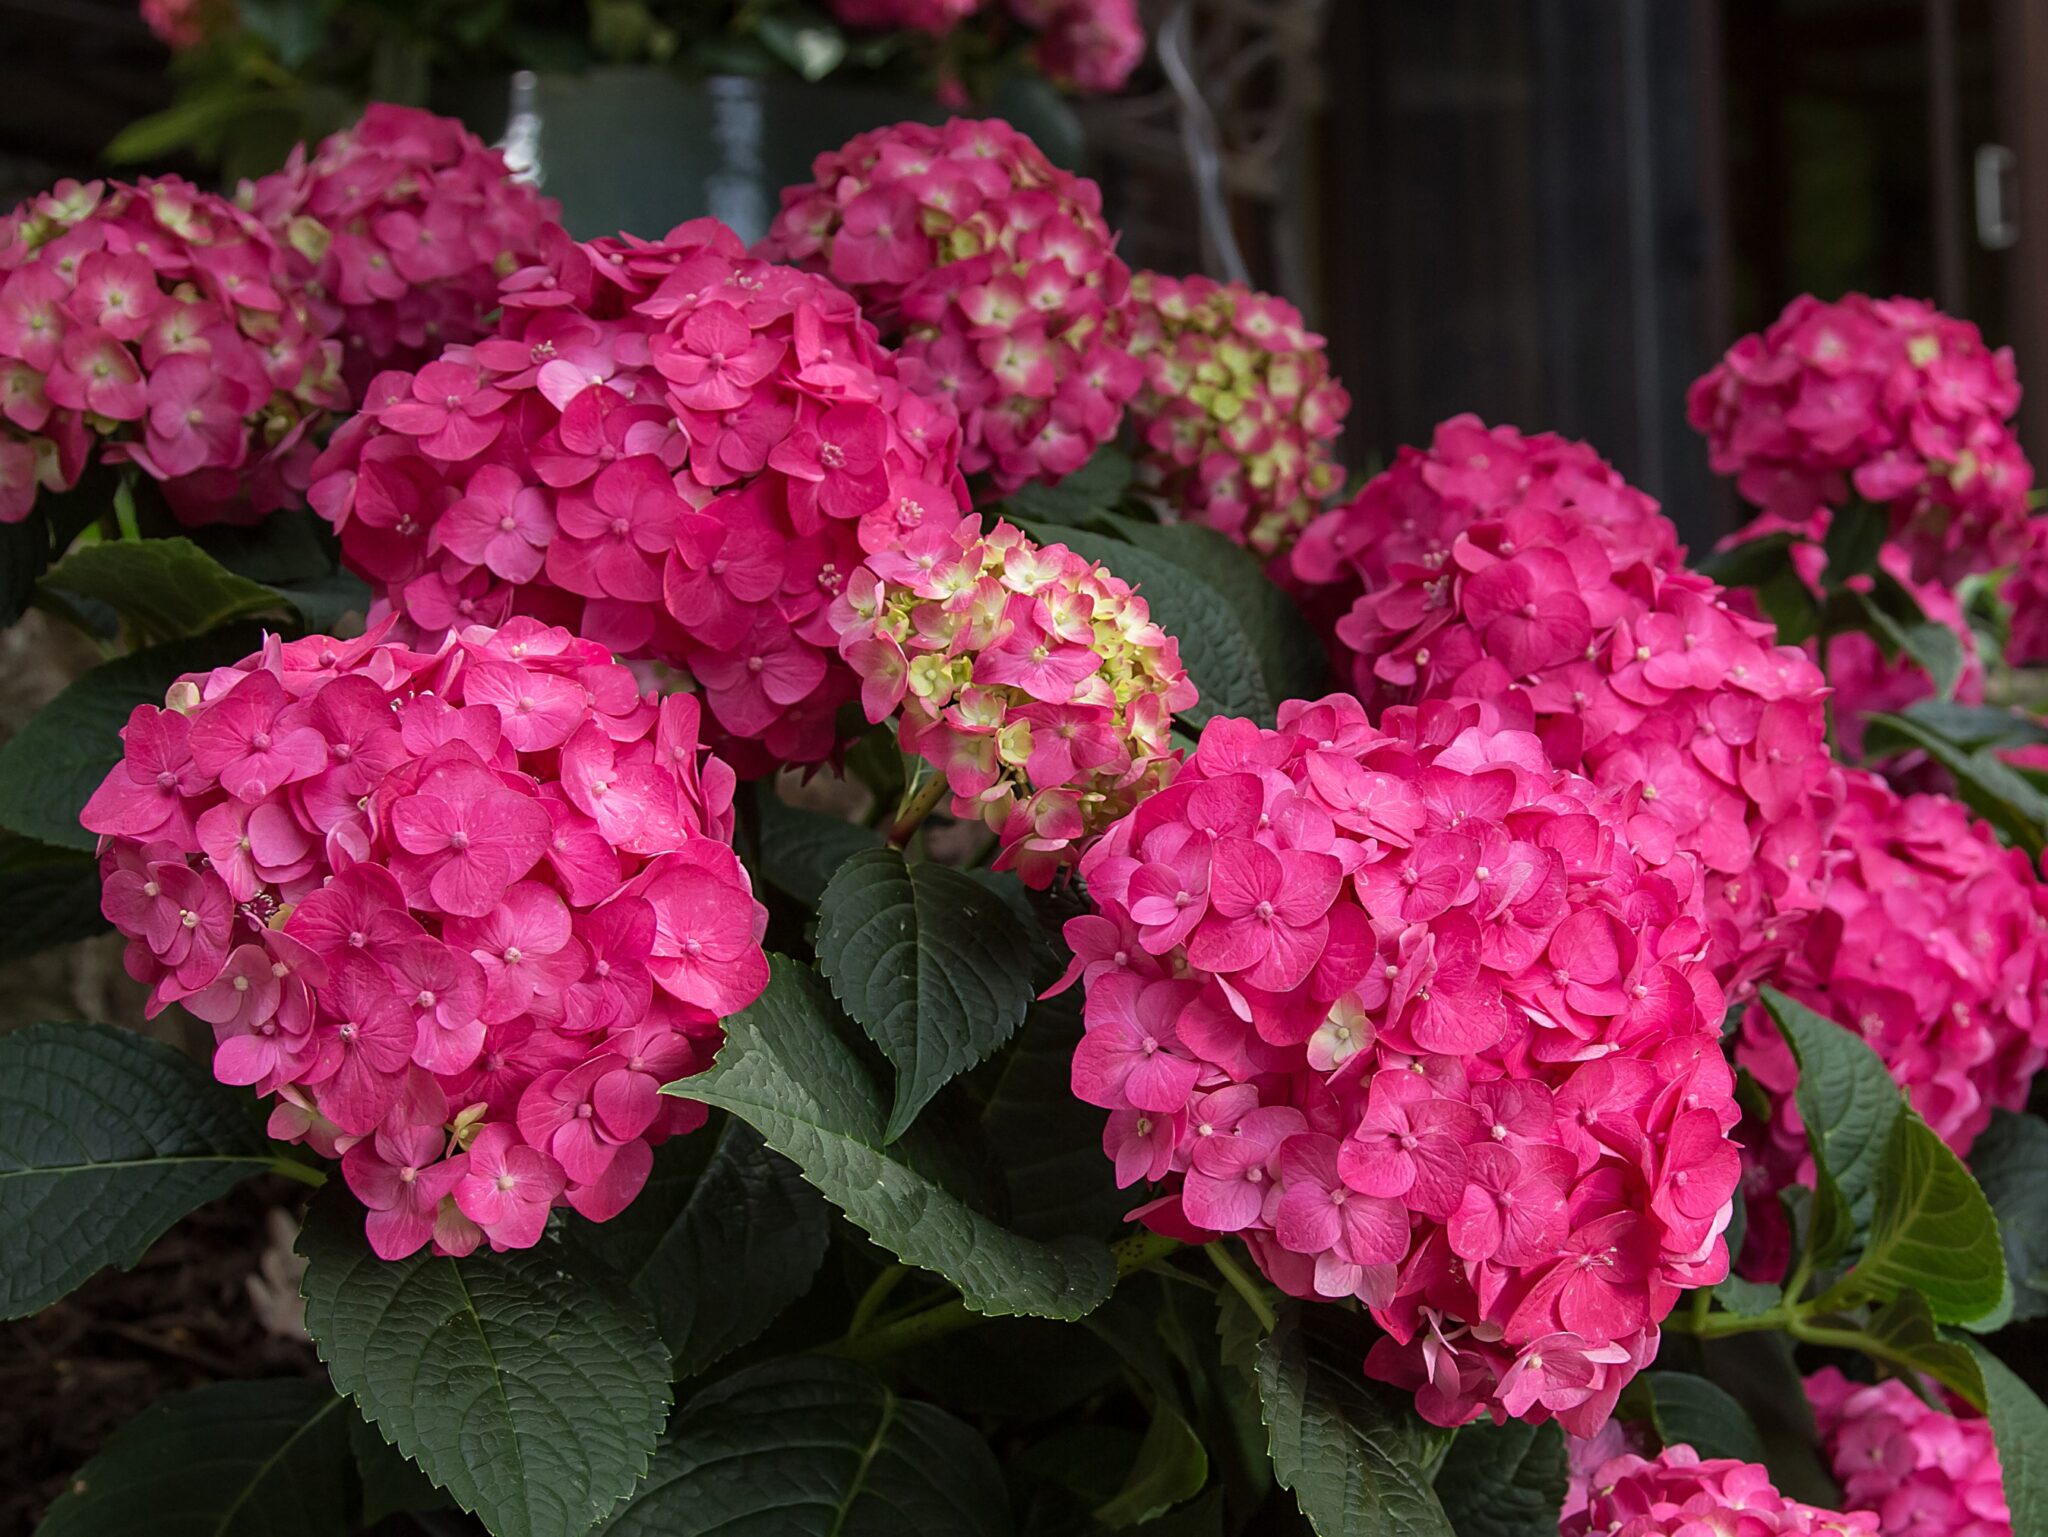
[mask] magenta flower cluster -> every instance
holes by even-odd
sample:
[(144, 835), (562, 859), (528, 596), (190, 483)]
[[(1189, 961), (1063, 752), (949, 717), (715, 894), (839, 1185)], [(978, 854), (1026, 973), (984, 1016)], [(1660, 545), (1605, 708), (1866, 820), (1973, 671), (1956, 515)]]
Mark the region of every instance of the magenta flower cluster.
[(1110, 94), (1121, 89), (1145, 54), (1145, 36), (1135, 0), (830, 0), (833, 16), (847, 26), (873, 30), (908, 29), (942, 39), (971, 18), (1000, 9), (1033, 31), (1032, 56), (1039, 69), (1056, 82), (1082, 92)]
[(1000, 121), (955, 120), (940, 128), (907, 122), (865, 133), (816, 159), (814, 182), (783, 189), (781, 209), (762, 250), (824, 273), (851, 292), (897, 350), (900, 373), (911, 390), (955, 404), (963, 428), (962, 469), (987, 474), (1004, 493), (1035, 479), (1056, 480), (1083, 465), (1116, 432), (1142, 373), (1118, 332), (1130, 276), (1103, 217), (1097, 185), (1053, 166), (1028, 138)]
[(1830, 1366), (1807, 1378), (1805, 1385), (1822, 1441), (1847, 1503), (1877, 1513), (1881, 1537), (2012, 1537), (2012, 1525), (1991, 1427), (1983, 1418), (1931, 1406), (1900, 1379), (1866, 1386), (1852, 1382)]
[(159, 482), (174, 512), (186, 523), (250, 520), (299, 500), (315, 449), (309, 432), (326, 414), (349, 405), (339, 374), (339, 345), (324, 339), (278, 245), (260, 223), (228, 202), (174, 177), (135, 184), (65, 181), (0, 218), (0, 524), (27, 518), (41, 492), (74, 488), (96, 448), (103, 463), (131, 463)]
[(1264, 556), (1286, 552), (1342, 480), (1332, 450), (1350, 401), (1330, 372), (1323, 338), (1308, 330), (1298, 310), (1280, 298), (1198, 276), (1180, 279), (1143, 271), (1133, 277), (1128, 307), (1131, 351), (1145, 364), (1145, 384), (1129, 409), (1138, 444), (1138, 483), (1159, 501), (1164, 517), (1207, 524)]
[[(1997, 1107), (2023, 1106), (2031, 1080), (2048, 1060), (2048, 895), (2023, 852), (2006, 847), (1961, 805), (1938, 794), (1899, 795), (1873, 773), (1850, 771), (1845, 802), (1828, 844), (1825, 908), (1772, 982), (1790, 995), (1860, 1034), (1883, 1060), (1920, 1115), (1957, 1153), (1966, 1153)], [(1759, 1007), (1745, 1015), (1736, 1057), (1769, 1093), (1776, 1108), (1767, 1141), (1755, 1149), (1754, 1193), (1761, 1195), (1793, 1179), (1811, 1184), (1811, 1165), (1794, 1099), (1798, 1068), (1782, 1038)], [(1772, 1201), (1751, 1200), (1760, 1245), (1744, 1264), (1772, 1268), (1782, 1228)]]
[(294, 255), (297, 272), (330, 332), (345, 338), (344, 372), (356, 395), (384, 367), (417, 368), (450, 344), (474, 341), (486, 333), (502, 279), (538, 260), (544, 232), (559, 222), (559, 205), (511, 175), (500, 154), (454, 120), (409, 107), (373, 102), (356, 125), (323, 141), (309, 159), (303, 145), (295, 146), (284, 168), (242, 188), (240, 198)]
[(1393, 466), (1311, 527), (1292, 557), (1295, 576), (1351, 602), (1333, 628), (1359, 697), (1380, 705), (1442, 698), (1484, 701), (1504, 724), (1536, 732), (1553, 762), (1631, 797), (1631, 841), (1653, 865), (1689, 853), (1705, 867), (1714, 966), (1732, 991), (1766, 973), (1821, 901), (1824, 836), (1841, 786), (1826, 743), (1825, 679), (1803, 651), (1777, 644), (1773, 626), (1732, 609), (1719, 585), (1685, 568), (1669, 521), (1586, 446), (1458, 418), (1442, 424), (1427, 452), (1404, 447)]
[(1177, 642), (1152, 621), (1147, 605), (1125, 582), (1062, 545), (1039, 546), (1005, 523), (984, 536), (970, 519), (950, 530), (934, 527), (869, 557), (831, 611), (841, 655), (862, 681), (862, 703), (870, 722), (897, 716), (900, 746), (922, 756), (943, 774), (957, 817), (982, 819), (1000, 838), (997, 868), (1016, 868), (1028, 885), (1042, 888), (1098, 834), (1170, 779), (1179, 754), (1170, 742), (1173, 715), (1194, 705), (1197, 693), (1180, 662)]
[(100, 834), (104, 913), (128, 938), (127, 969), (150, 988), (151, 1013), (175, 1001), (215, 1029), (215, 1076), (277, 1098), (270, 1131), (334, 1157), (368, 1210), (368, 1237), (380, 1256), (531, 1246), (558, 1203), (601, 1222), (625, 1207), (648, 1177), (652, 1144), (703, 1120), (703, 1108), (657, 1097), (661, 1085), (708, 1066), (724, 1018), (765, 987), (764, 914), (730, 845), (733, 773), (699, 748), (697, 701), (679, 694), (656, 703), (597, 644), (517, 618), (499, 630), (468, 628), (430, 652), (382, 639), (273, 641), (239, 665), (180, 680), (162, 708), (138, 706), (123, 732), (123, 758), (85, 806), (83, 825)]
[(222, 9), (220, 0), (139, 0), (138, 12), (143, 22), (157, 39), (175, 53), (198, 46), (220, 22)]
[(319, 462), (312, 503), (340, 532), (344, 552), (418, 637), (529, 612), (618, 652), (686, 667), (702, 692), (722, 747), (744, 773), (825, 758), (838, 741), (835, 716), (856, 685), (838, 657), (829, 607), (866, 556), (922, 528), (951, 529), (967, 496), (955, 467), (957, 425), (950, 411), (907, 390), (852, 299), (819, 276), (751, 257), (724, 225), (701, 219), (652, 244), (622, 237), (580, 246), (554, 235), (548, 260), (508, 279), (498, 332), (473, 346), (455, 346), (416, 373), (386, 373)]
[(1033, 46), (1034, 63), (1053, 81), (1082, 92), (1108, 94), (1121, 90), (1145, 55), (1145, 35), (1136, 0), (1007, 0), (1011, 14), (1038, 31)]
[(1779, 1495), (1766, 1468), (1732, 1459), (1702, 1460), (1689, 1445), (1668, 1446), (1653, 1459), (1626, 1453), (1602, 1465), (1593, 1476), (1587, 1507), (1562, 1523), (1562, 1537), (1795, 1537), (1847, 1537), (1881, 1531), (1876, 1514), (1862, 1509), (1843, 1514), (1806, 1505)]
[(2002, 587), (2000, 596), (2010, 611), (2010, 627), (2004, 654), (2006, 661), (2015, 666), (2033, 667), (2048, 664), (2048, 517), (2029, 522), (2027, 542), (2014, 571)]
[(1699, 877), (1690, 858), (1644, 859), (1630, 802), (1552, 767), (1534, 735), (1484, 726), (1479, 708), (1438, 702), (1387, 710), (1376, 730), (1353, 698), (1283, 705), (1278, 730), (1212, 720), (1176, 779), (1103, 835), (1080, 867), (1097, 914), (1070, 920), (1065, 933), (1086, 986), (1085, 1035), (1072, 1063), (1075, 1095), (1110, 1111), (1104, 1142), (1121, 1182), (1167, 1181), (1150, 1223), (1189, 1236), (1238, 1233), (1274, 1283), (1302, 1298), (1360, 1298), (1386, 1332), (1365, 1363), (1368, 1375), (1413, 1390), (1425, 1419), (1454, 1426), (1486, 1411), (1590, 1433), (1608, 1417), (1624, 1384), (1656, 1355), (1660, 1324), (1682, 1290), (1722, 1279), (1738, 1169), (1732, 1072), (1718, 1045), (1724, 998), (1708, 966)]
[(1843, 506), (1851, 494), (1890, 510), (1894, 536), (1907, 548), (1917, 578), (1952, 584), (1969, 573), (2010, 563), (2024, 550), (2031, 468), (2008, 424), (2021, 392), (2009, 349), (1988, 350), (1976, 325), (1945, 315), (1925, 302), (1850, 294), (1832, 305), (1803, 294), (1764, 332), (1745, 336), (1689, 391), (1688, 418), (1708, 438), (1711, 464), (1779, 526), (1807, 527), (1818, 508)]

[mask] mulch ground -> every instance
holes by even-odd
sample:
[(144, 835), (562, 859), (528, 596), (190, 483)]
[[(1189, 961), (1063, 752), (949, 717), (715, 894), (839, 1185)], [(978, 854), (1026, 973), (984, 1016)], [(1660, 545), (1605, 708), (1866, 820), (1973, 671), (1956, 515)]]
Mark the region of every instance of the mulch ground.
[(133, 1272), (104, 1272), (68, 1297), (32, 1318), (0, 1325), (0, 1537), (26, 1536), (75, 1471), (97, 1451), (111, 1433), (158, 1397), (225, 1379), (318, 1373), (320, 1367), (308, 1341), (281, 1337), (267, 1328), (247, 1288), (271, 1239), (268, 1214), (280, 1205), (295, 1212), (304, 1190), (282, 1180), (249, 1183), (189, 1218), (160, 1238)]

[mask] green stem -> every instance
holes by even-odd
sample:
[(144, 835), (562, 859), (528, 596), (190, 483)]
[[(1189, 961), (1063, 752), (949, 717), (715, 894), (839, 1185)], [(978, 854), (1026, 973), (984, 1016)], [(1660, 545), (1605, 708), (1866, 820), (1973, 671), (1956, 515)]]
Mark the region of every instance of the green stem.
[(316, 1189), (324, 1186), (328, 1177), (324, 1171), (280, 1154), (272, 1159), (271, 1171)]
[(903, 848), (948, 790), (944, 774), (935, 774), (933, 778), (915, 791), (899, 807), (897, 815), (888, 835), (888, 842), (892, 847)]
[[(932, 1307), (863, 1331), (852, 1326), (846, 1335), (824, 1348), (824, 1352), (863, 1362), (871, 1362), (986, 1321), (986, 1315), (968, 1310), (962, 1298), (956, 1297)], [(1147, 1231), (1122, 1240), (1111, 1246), (1118, 1282), (1159, 1262), (1181, 1247), (1179, 1241)], [(861, 1322), (858, 1308), (854, 1323)]]
[(1225, 1248), (1226, 1240), (1217, 1240), (1204, 1245), (1203, 1251), (1222, 1277), (1243, 1299), (1255, 1315), (1264, 1331), (1270, 1334), (1277, 1326), (1277, 1315), (1252, 1279)]
[(1794, 1317), (1786, 1327), (1794, 1338), (1806, 1343), (1854, 1351), (1898, 1368), (1910, 1381), (1916, 1381), (1928, 1370), (1908, 1353), (1895, 1350), (1877, 1338), (1861, 1330), (1835, 1328), (1808, 1323), (1803, 1317)]
[(909, 1273), (908, 1268), (901, 1264), (894, 1264), (882, 1270), (860, 1298), (847, 1329), (848, 1338), (861, 1336), (873, 1322), (890, 1295)]

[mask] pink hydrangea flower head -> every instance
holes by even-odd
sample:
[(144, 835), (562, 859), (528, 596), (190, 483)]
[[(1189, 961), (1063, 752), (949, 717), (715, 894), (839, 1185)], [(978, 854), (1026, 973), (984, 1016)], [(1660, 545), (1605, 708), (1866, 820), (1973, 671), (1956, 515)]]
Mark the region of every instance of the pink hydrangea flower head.
[(312, 501), (414, 641), (518, 613), (566, 625), (622, 655), (655, 660), (691, 675), (705, 700), (707, 735), (745, 773), (825, 759), (838, 743), (837, 710), (855, 693), (855, 674), (839, 663), (829, 610), (865, 557), (921, 532), (949, 532), (967, 504), (951, 410), (912, 394), (848, 294), (818, 275), (751, 257), (724, 225), (701, 219), (652, 244), (623, 236), (580, 246), (553, 234), (545, 260), (510, 277), (496, 333), (416, 370), (385, 372), (319, 462)]
[[(2048, 893), (2023, 853), (2003, 846), (1988, 826), (1944, 795), (1900, 795), (1873, 773), (1850, 771), (1847, 797), (1822, 856), (1830, 869), (1823, 909), (1773, 982), (1790, 995), (1864, 1037), (1927, 1122), (1957, 1153), (1965, 1155), (1995, 1108), (2018, 1109), (2048, 1054)], [(1745, 1268), (1771, 1269), (1782, 1227), (1769, 1194), (1789, 1182), (1812, 1183), (1812, 1167), (1795, 1101), (1797, 1067), (1780, 1034), (1759, 1006), (1743, 1018), (1736, 1058), (1769, 1093), (1774, 1112), (1766, 1134), (1750, 1137), (1749, 1211), (1762, 1214), (1755, 1253), (1745, 1247)]]
[(1385, 1331), (1364, 1369), (1415, 1393), (1423, 1416), (1453, 1426), (1484, 1412), (1596, 1432), (1628, 1380), (1657, 1353), (1658, 1326), (1682, 1290), (1726, 1275), (1725, 1231), (1739, 1178), (1733, 1076), (1717, 1045), (1724, 997), (1708, 963), (1703, 874), (1691, 856), (1645, 857), (1630, 799), (1551, 766), (1534, 734), (1495, 727), (1478, 704), (1394, 708), (1374, 727), (1354, 698), (1284, 704), (1277, 731), (1217, 718), (1174, 779), (1101, 834), (1079, 866), (1096, 914), (1070, 923), (1087, 1029), (1072, 1064), (1075, 1095), (1108, 1111), (1120, 1180), (1163, 1180), (1153, 1221), (1242, 1237), (1269, 1278), (1296, 1296), (1360, 1299)]
[(2001, 589), (2001, 597), (2010, 610), (2010, 626), (2005, 656), (2013, 666), (2031, 667), (2048, 664), (2048, 519), (2034, 519), (2027, 524), (2027, 541), (2014, 571)]
[(1954, 1402), (1944, 1409), (1929, 1405), (1902, 1381), (1890, 1380), (1873, 1385), (1854, 1384), (1831, 1366), (1805, 1379), (1821, 1440), (1848, 1503), (1878, 1513), (1881, 1537), (2011, 1537), (2012, 1529), (1997, 1451), (1988, 1421)]
[(106, 463), (131, 462), (160, 484), (173, 511), (184, 522), (248, 521), (303, 501), (317, 433), (348, 401), (339, 374), (340, 344), (330, 341), (284, 250), (258, 221), (226, 201), (172, 177), (132, 184), (63, 182), (0, 218), (0, 523), (26, 519), (40, 492), (73, 488), (94, 452)]
[(328, 329), (346, 339), (345, 373), (358, 397), (380, 369), (420, 367), (449, 344), (474, 342), (487, 333), (502, 279), (539, 259), (544, 232), (559, 225), (559, 205), (510, 173), (501, 155), (453, 119), (390, 103), (373, 103), (354, 127), (324, 139), (310, 155), (299, 145), (281, 170), (241, 188), (241, 200), (274, 232), (325, 311)]
[(1987, 348), (1977, 327), (1917, 300), (1851, 294), (1832, 304), (1802, 294), (1764, 332), (1743, 337), (1688, 393), (1688, 419), (1706, 436), (1715, 472), (1735, 476), (1742, 495), (1787, 526), (1804, 527), (1818, 508), (1843, 506), (1851, 495), (1890, 509), (1893, 536), (1908, 550), (1916, 579), (1951, 586), (1965, 574), (2010, 563), (2024, 551), (2031, 468), (2009, 425), (2021, 395), (2011, 351)]
[(1136, 0), (1008, 0), (1012, 14), (1039, 31), (1033, 45), (1033, 61), (1053, 82), (1084, 93), (1111, 94), (1121, 90), (1145, 55), (1145, 35)]
[(860, 678), (862, 703), (870, 721), (897, 715), (900, 742), (945, 775), (955, 816), (982, 819), (1002, 839), (998, 868), (1016, 867), (1028, 884), (1043, 887), (1103, 829), (1167, 783), (1178, 757), (1170, 742), (1172, 716), (1196, 703), (1196, 691), (1179, 660), (1178, 644), (1152, 621), (1145, 600), (1108, 571), (1060, 545), (1040, 547), (1005, 523), (984, 536), (972, 521), (945, 532), (934, 530), (872, 556), (831, 611), (840, 655)]
[(1733, 1537), (1844, 1537), (1888, 1531), (1874, 1511), (1860, 1508), (1842, 1514), (1808, 1506), (1778, 1494), (1765, 1467), (1732, 1459), (1703, 1460), (1689, 1445), (1669, 1445), (1653, 1459), (1627, 1452), (1609, 1461), (1593, 1473), (1586, 1506), (1562, 1522), (1561, 1537), (1707, 1537), (1711, 1534)]
[(954, 120), (941, 127), (906, 123), (865, 133), (816, 159), (814, 182), (787, 188), (762, 252), (829, 275), (849, 291), (895, 346), (905, 384), (956, 407), (962, 430), (961, 466), (1006, 492), (1034, 479), (1056, 480), (1076, 469), (1114, 435), (1143, 373), (1120, 334), (1130, 271), (1116, 255), (1096, 184), (1055, 167), (1029, 139), (1002, 121)]
[(982, 0), (831, 0), (831, 9), (836, 19), (846, 26), (878, 31), (911, 30), (925, 33), (933, 37), (943, 37), (961, 22), (981, 8)]
[(226, 22), (232, 22), (234, 12), (218, 0), (139, 0), (139, 13), (144, 23), (155, 37), (173, 52), (182, 52), (201, 45)]
[(1375, 705), (1480, 700), (1497, 723), (1536, 733), (1552, 760), (1630, 798), (1637, 845), (1647, 859), (1694, 855), (1705, 870), (1715, 966), (1730, 991), (1742, 991), (1790, 949), (1821, 896), (1820, 846), (1841, 786), (1826, 744), (1825, 685), (1819, 669), (1798, 649), (1777, 645), (1774, 627), (1739, 611), (1716, 584), (1686, 569), (1669, 520), (1586, 446), (1457, 417), (1440, 425), (1429, 450), (1406, 449), (1353, 500), (1313, 522), (1292, 556), (1292, 572), (1330, 622), (1334, 659), (1362, 698)]
[(702, 1120), (701, 1109), (655, 1097), (660, 1085), (709, 1065), (723, 1019), (765, 987), (764, 914), (731, 847), (733, 774), (698, 745), (699, 705), (687, 695), (656, 702), (597, 644), (519, 617), (499, 629), (468, 627), (423, 650), (391, 641), (392, 620), (362, 640), (273, 641), (239, 665), (181, 679), (162, 708), (139, 706), (123, 733), (124, 755), (81, 815), (100, 840), (104, 912), (129, 939), (126, 967), (150, 989), (150, 1012), (176, 1001), (215, 1029), (217, 1077), (278, 1098), (272, 1133), (343, 1159), (343, 1175), (367, 1207), (369, 1241), (380, 1256), (531, 1245), (556, 1204), (601, 1221), (625, 1207), (646, 1180), (653, 1144)]
[(1166, 516), (1208, 524), (1264, 556), (1285, 553), (1342, 480), (1332, 449), (1350, 401), (1330, 372), (1323, 338), (1307, 329), (1298, 311), (1281, 299), (1198, 276), (1180, 279), (1142, 271), (1133, 277), (1129, 306), (1131, 351), (1145, 363), (1145, 385), (1129, 410), (1137, 441), (1140, 484), (1159, 500)]

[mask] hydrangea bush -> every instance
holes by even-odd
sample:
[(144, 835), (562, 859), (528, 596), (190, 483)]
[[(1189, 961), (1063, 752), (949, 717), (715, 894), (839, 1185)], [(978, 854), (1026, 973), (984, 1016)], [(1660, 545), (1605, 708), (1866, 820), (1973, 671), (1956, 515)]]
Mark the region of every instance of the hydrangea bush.
[[(759, 252), (709, 220), (578, 243), (452, 123), (385, 107), (226, 202), (171, 180), (52, 190), (2, 224), (0, 618), (80, 626), (107, 654), (0, 747), (4, 957), (112, 931), (129, 980), (108, 1018), (0, 1032), (0, 1299), (13, 1319), (60, 1301), (231, 1188), (293, 1228), (312, 1371), (168, 1395), (51, 1483), (50, 1537), (153, 1531), (878, 1534), (1370, 1533), (1377, 1537), (1730, 1536), (2048, 1532), (2047, 1421), (2030, 1334), (2048, 1314), (2048, 1126), (2026, 1108), (2048, 1049), (2048, 726), (2013, 707), (2040, 628), (2008, 361), (1924, 306), (1808, 300), (1699, 387), (1750, 488), (1805, 487), (1721, 551), (1693, 560), (1653, 502), (1587, 445), (1458, 416), (1333, 506), (1342, 392), (1295, 310), (1246, 288), (1124, 269), (1097, 193), (1000, 122), (886, 128), (824, 157)], [(1129, 47), (1126, 6), (845, 6), (848, 26), (918, 27), (968, 58), (976, 25), (1022, 28), (1077, 78)]]

